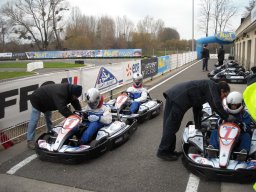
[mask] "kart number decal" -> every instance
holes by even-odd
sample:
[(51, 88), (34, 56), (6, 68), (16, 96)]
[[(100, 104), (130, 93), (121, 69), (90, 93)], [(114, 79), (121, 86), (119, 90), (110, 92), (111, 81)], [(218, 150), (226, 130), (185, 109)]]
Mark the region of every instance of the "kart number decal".
[(117, 100), (117, 102), (119, 105), (124, 102), (127, 98), (127, 96), (125, 95), (121, 95), (123, 96), (119, 96)]
[(231, 140), (235, 138), (237, 136), (239, 129), (235, 127), (229, 126), (221, 126), (220, 131), (220, 137), (223, 139), (227, 140)]
[(71, 129), (75, 127), (80, 121), (81, 120), (77, 117), (75, 116), (72, 116), (68, 117), (65, 121), (64, 126), (63, 124), (63, 128), (67, 129)]

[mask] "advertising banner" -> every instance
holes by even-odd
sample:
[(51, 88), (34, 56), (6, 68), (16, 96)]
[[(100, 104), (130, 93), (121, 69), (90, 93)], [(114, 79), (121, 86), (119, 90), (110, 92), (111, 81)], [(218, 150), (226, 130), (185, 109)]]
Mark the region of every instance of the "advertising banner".
[(123, 71), (123, 67), (122, 64), (114, 64), (112, 65), (105, 65), (102, 67), (97, 67), (89, 69), (82, 70), (81, 74), (83, 83), (83, 88), (88, 89), (92, 87), (98, 88), (101, 92), (107, 91), (119, 86), (124, 83)]
[(158, 74), (161, 74), (167, 71), (168, 70), (170, 70), (171, 62), (171, 56), (169, 55), (165, 56), (158, 57)]
[(51, 83), (62, 83), (67, 82), (77, 84), (79, 84), (79, 71), (74, 71), (70, 72), (66, 72), (54, 73), (43, 75), (39, 75), (35, 77), (31, 77), (17, 80), (11, 82), (11, 87), (9, 82), (1, 83), (0, 96), (0, 130), (4, 128), (10, 127), (19, 124), (28, 120), (30, 115), (31, 105), (29, 100), (29, 96), (33, 93), (33, 91), (39, 87), (44, 84)]
[(152, 58), (141, 60), (141, 72), (144, 78), (152, 77), (153, 76), (157, 74), (158, 68), (158, 59), (159, 58), (155, 57), (153, 58)]
[(142, 49), (111, 49), (109, 50), (78, 50), (58, 51), (46, 51), (30, 52), (26, 52), (27, 58), (30, 59), (46, 59), (65, 58), (92, 58), (111, 57), (141, 57), (142, 55)]
[(132, 80), (132, 75), (137, 72), (141, 73), (141, 66), (140, 62), (142, 61), (138, 60), (133, 60), (135, 61), (130, 61), (122, 63), (123, 67), (123, 71), (124, 83), (130, 83)]
[(0, 53), (0, 59), (1, 57), (4, 58), (11, 58), (12, 57), (12, 53)]

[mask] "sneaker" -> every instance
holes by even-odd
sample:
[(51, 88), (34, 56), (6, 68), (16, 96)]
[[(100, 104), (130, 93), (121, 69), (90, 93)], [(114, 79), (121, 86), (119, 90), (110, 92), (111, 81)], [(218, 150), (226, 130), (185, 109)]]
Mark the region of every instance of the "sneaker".
[(212, 145), (208, 145), (208, 147), (206, 148), (208, 156), (208, 158), (217, 158), (217, 149), (215, 149)]
[(27, 147), (32, 150), (36, 149), (35, 148), (35, 144), (33, 140), (29, 140), (31, 141), (27, 141)]
[(178, 160), (178, 157), (183, 153), (179, 152), (174, 151), (174, 152), (169, 153), (157, 152), (157, 157), (164, 160), (169, 161), (174, 161)]
[(237, 161), (246, 161), (247, 155), (247, 150), (243, 149), (237, 154)]

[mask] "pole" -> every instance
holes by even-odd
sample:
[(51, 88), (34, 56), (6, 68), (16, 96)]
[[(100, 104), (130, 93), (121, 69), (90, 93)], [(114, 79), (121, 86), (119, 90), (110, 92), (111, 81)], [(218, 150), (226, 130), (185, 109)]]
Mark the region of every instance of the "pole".
[(193, 53), (194, 51), (194, 0), (192, 0), (192, 49), (191, 49)]

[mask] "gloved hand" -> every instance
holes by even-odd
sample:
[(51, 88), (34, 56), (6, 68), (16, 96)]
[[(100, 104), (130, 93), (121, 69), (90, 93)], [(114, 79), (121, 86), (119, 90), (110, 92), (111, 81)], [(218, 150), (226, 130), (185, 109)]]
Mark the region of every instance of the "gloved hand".
[(229, 115), (227, 119), (228, 122), (235, 122), (236, 121), (236, 117), (232, 115)]
[(88, 115), (88, 120), (91, 122), (98, 121), (99, 119), (99, 117), (95, 115), (90, 115), (89, 117)]

